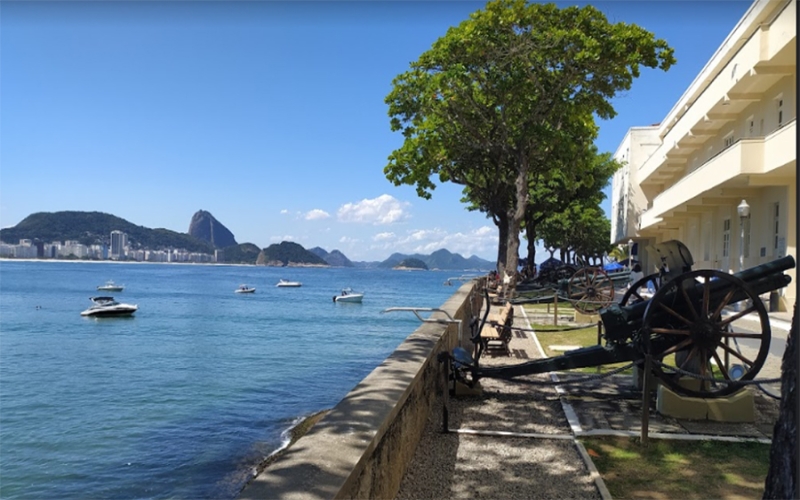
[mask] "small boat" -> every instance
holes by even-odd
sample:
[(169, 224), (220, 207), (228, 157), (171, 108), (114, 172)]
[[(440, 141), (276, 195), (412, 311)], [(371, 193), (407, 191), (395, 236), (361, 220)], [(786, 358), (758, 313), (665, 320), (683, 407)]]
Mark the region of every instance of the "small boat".
[(117, 302), (113, 297), (107, 296), (89, 297), (94, 305), (81, 312), (81, 316), (100, 317), (119, 317), (130, 316), (139, 309), (137, 305), (121, 303)]
[(349, 288), (344, 288), (340, 295), (333, 296), (333, 302), (356, 303), (361, 303), (364, 295), (364, 293), (358, 293)]
[(123, 285), (119, 285), (115, 284), (112, 280), (108, 280), (105, 285), (98, 286), (96, 290), (100, 291), (115, 292), (119, 292), (123, 291), (124, 287)]
[(282, 279), (280, 279), (278, 283), (277, 282), (276, 287), (298, 287), (302, 286), (302, 282), (293, 281), (289, 281)]
[(257, 290), (256, 289), (243, 284), (239, 286), (239, 288), (235, 290), (235, 293), (253, 293)]

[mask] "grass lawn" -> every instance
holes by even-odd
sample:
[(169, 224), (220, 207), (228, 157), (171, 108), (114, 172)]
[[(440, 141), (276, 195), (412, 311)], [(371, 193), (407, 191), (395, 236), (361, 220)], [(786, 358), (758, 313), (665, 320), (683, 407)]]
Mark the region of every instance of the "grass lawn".
[[(584, 347), (597, 345), (597, 326), (591, 326), (586, 328), (575, 330), (564, 330), (573, 327), (558, 325), (560, 326), (533, 324), (532, 328), (537, 332), (536, 335), (545, 352), (546, 357), (558, 356), (564, 354), (564, 351), (556, 350), (551, 349), (551, 346), (573, 346)], [(628, 364), (629, 363), (619, 363), (603, 365), (596, 367), (590, 367), (572, 370), (576, 372), (591, 373), (604, 373)], [(632, 372), (630, 369), (622, 372), (623, 374)], [(551, 330), (563, 330), (554, 332)]]
[(648, 447), (642, 447), (636, 438), (593, 437), (581, 439), (614, 499), (760, 499), (763, 495), (765, 479), (768, 471), (770, 445), (755, 442), (735, 443), (730, 442), (650, 440)]

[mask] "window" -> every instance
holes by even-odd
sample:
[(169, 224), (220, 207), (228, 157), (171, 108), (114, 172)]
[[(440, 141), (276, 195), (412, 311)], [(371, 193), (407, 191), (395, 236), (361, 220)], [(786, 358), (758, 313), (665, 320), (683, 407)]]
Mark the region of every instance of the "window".
[(755, 127), (754, 128), (755, 123), (754, 118), (751, 114), (751, 116), (747, 118), (746, 122), (747, 130), (747, 137), (750, 138), (754, 137)]
[(724, 139), (724, 148), (727, 148), (731, 146), (734, 142), (734, 137), (733, 133), (729, 133)]
[(777, 127), (779, 128), (783, 126), (783, 98), (781, 93), (775, 100), (776, 104), (777, 112), (777, 123), (778, 121)]
[(730, 247), (730, 241), (731, 233), (730, 235), (731, 224), (731, 220), (726, 218), (723, 222), (723, 242), (722, 257), (729, 257)]

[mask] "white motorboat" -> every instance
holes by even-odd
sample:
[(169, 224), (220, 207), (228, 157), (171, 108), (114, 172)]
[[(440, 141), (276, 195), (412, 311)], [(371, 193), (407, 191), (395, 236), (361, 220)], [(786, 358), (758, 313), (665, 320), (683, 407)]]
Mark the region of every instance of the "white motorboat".
[(97, 317), (115, 317), (130, 316), (139, 309), (137, 305), (121, 303), (117, 302), (113, 297), (107, 296), (89, 297), (93, 305), (80, 313), (82, 316)]
[(333, 302), (354, 303), (361, 303), (364, 295), (364, 293), (354, 292), (351, 288), (346, 288), (342, 290), (340, 295), (333, 296)]
[(124, 287), (125, 286), (116, 284), (112, 280), (108, 280), (105, 285), (98, 286), (97, 289), (98, 291), (115, 292), (119, 292), (123, 291)]
[(235, 291), (235, 293), (245, 293), (245, 294), (249, 293), (253, 293), (257, 290), (255, 288), (242, 284)]
[(283, 280), (285, 279), (280, 279), (278, 283), (277, 282), (276, 287), (298, 287), (302, 286), (302, 282)]

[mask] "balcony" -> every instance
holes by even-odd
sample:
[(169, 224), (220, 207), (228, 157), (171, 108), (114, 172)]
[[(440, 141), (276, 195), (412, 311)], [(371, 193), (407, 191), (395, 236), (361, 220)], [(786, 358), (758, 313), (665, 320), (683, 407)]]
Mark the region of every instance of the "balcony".
[(743, 32), (738, 39), (726, 40), (728, 55), (722, 55), (716, 68), (705, 68), (682, 99), (683, 103), (671, 112), (661, 130), (662, 145), (639, 167), (638, 176), (640, 184), (654, 188), (671, 182), (681, 171), (670, 164), (682, 160), (712, 137), (717, 136), (721, 129), (733, 120), (744, 118), (740, 116), (750, 104), (766, 99), (765, 92), (787, 75), (796, 74), (796, 5), (794, 1), (784, 5), (769, 25), (760, 25), (748, 34)]
[(654, 198), (648, 208), (641, 216), (641, 229), (646, 229), (661, 222), (664, 216), (692, 200), (707, 196), (715, 197), (712, 193), (722, 186), (737, 186), (742, 187), (762, 185), (768, 185), (770, 178), (783, 177), (793, 174), (796, 163), (796, 120), (793, 120), (764, 138), (741, 139), (713, 157), (697, 169), (682, 178), (668, 189)]

